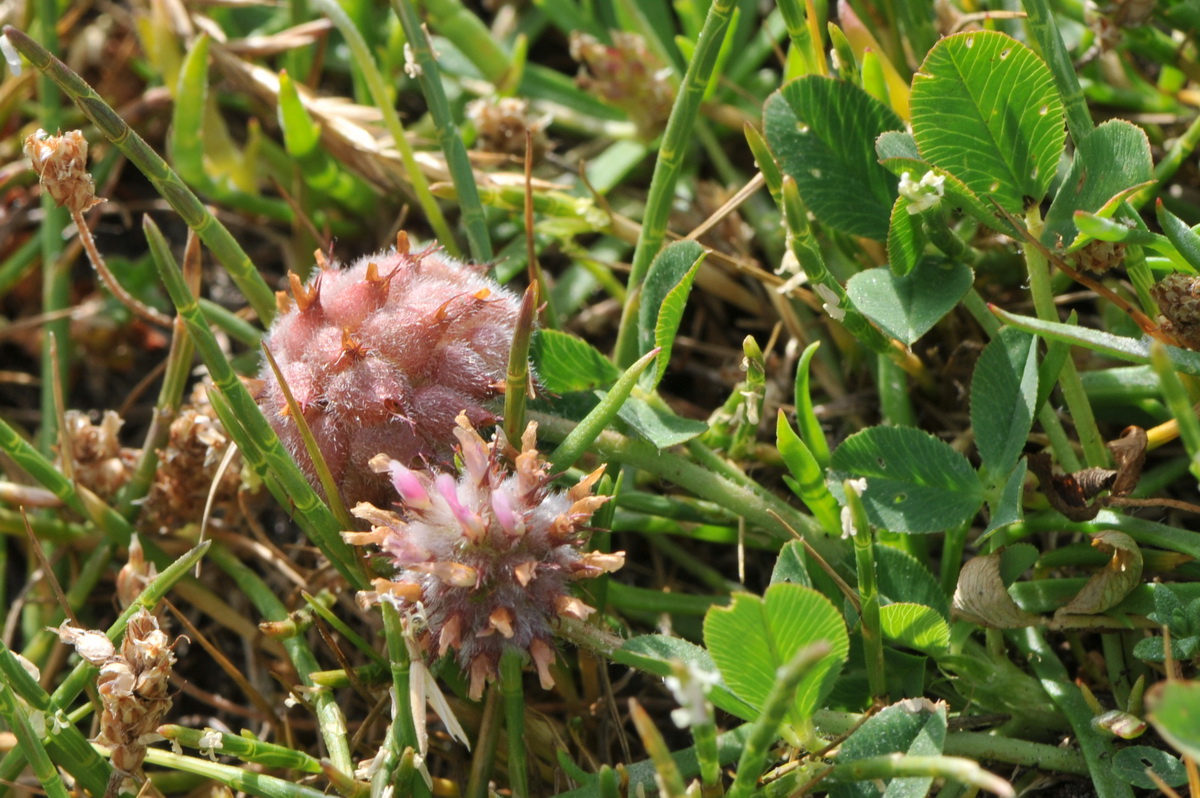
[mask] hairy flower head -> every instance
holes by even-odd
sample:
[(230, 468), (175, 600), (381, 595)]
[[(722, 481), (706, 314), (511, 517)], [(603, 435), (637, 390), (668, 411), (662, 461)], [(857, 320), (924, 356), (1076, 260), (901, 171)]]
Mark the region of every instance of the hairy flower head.
[[(492, 423), (494, 402), (503, 382), (519, 305), (519, 298), (472, 267), (432, 249), (410, 253), (406, 236), (400, 235), (395, 249), (362, 258), (344, 269), (326, 263), (305, 283), (291, 275), (292, 296), (280, 295), (281, 311), (265, 340), (346, 502), (387, 501), (387, 484), (367, 463), (380, 452), (410, 468), (448, 463), (453, 445), (454, 418), (464, 411), (474, 424)], [(315, 471), (273, 370), (264, 366), (259, 402), (278, 435), (316, 487)]]
[(462, 466), (461, 474), (416, 471), (383, 454), (371, 462), (378, 471), (389, 474), (400, 501), (400, 512), (385, 511), (363, 502), (352, 511), (374, 525), (370, 533), (344, 533), (349, 543), (378, 545), (399, 570), (395, 581), (377, 580), (375, 597), (396, 600), (410, 608), (423, 607), (426, 625), (420, 641), (428, 653), (439, 656), (452, 651), (470, 677), (470, 695), (480, 697), (486, 681), (495, 677), (500, 656), (511, 648), (529, 652), (545, 688), (554, 685), (548, 669), (554, 658), (553, 625), (558, 616), (584, 619), (595, 610), (570, 593), (570, 582), (616, 570), (624, 563), (624, 553), (584, 552), (590, 532), (585, 525), (607, 498), (590, 492), (602, 471), (595, 471), (565, 493), (549, 488), (549, 467), (535, 448), (536, 426), (529, 424), (517, 452), (499, 435), (488, 444), (477, 433), (466, 415), (459, 415), (455, 429)]

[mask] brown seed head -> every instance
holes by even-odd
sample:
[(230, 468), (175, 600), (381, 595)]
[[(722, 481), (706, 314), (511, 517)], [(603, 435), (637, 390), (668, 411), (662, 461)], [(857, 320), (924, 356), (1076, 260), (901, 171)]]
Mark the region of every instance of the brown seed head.
[(105, 200), (95, 197), (94, 180), (86, 169), (88, 144), (80, 131), (76, 130), (53, 136), (40, 129), (25, 139), (24, 150), (42, 184), (59, 206), (64, 206), (75, 212), (82, 212)]

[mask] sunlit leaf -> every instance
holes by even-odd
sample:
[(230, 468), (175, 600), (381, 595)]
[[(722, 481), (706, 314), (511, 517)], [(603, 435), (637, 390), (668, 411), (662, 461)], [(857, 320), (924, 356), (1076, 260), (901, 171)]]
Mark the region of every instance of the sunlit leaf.
[(848, 651), (849, 639), (842, 616), (826, 598), (815, 590), (797, 584), (777, 583), (767, 588), (763, 597), (742, 593), (734, 595), (732, 604), (726, 607), (714, 607), (707, 613), (704, 624), (705, 642), (725, 681), (735, 694), (757, 709), (762, 707), (774, 683), (777, 670), (792, 659), (799, 650), (820, 640), (828, 641), (833, 649), (800, 681), (788, 721), (797, 726), (806, 724), (822, 698), (827, 694)]
[(881, 629), (885, 638), (906, 647), (918, 650), (931, 655), (939, 654), (947, 650), (950, 640), (950, 626), (933, 608), (924, 605), (911, 603), (896, 603), (880, 607)]
[(846, 289), (856, 307), (888, 334), (906, 344), (911, 344), (920, 338), (957, 305), (973, 283), (973, 271), (965, 265), (927, 256), (919, 260), (912, 271), (901, 276), (892, 269), (882, 267), (859, 272), (848, 281)]
[(989, 31), (976, 31), (946, 36), (930, 51), (914, 78), (911, 102), (913, 135), (923, 159), (956, 175), (975, 195), (991, 196), (1008, 211), (1020, 214), (1028, 203), (1042, 200), (1054, 177), (1065, 139), (1063, 108), (1048, 67), (1030, 48), (1006, 35)]
[(545, 390), (554, 394), (560, 394), (591, 390), (597, 387), (615, 382), (621, 373), (611, 361), (594, 347), (582, 339), (557, 330), (543, 329), (535, 334), (531, 347), (531, 357), (534, 363), (538, 384)]

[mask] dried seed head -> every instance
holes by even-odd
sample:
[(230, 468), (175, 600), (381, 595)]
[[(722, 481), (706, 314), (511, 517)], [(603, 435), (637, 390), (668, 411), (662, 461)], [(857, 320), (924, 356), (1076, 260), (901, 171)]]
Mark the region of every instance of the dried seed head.
[(130, 478), (138, 456), (137, 450), (121, 447), (118, 434), (124, 422), (115, 412), (108, 410), (104, 412), (100, 424), (94, 424), (87, 413), (76, 410), (66, 410), (65, 415), (65, 434), (76, 480), (105, 500), (114, 497)]
[(526, 130), (531, 134), (534, 162), (538, 161), (549, 147), (545, 131), (548, 119), (531, 120), (529, 116), (529, 104), (527, 100), (510, 97), (477, 98), (466, 105), (466, 115), (475, 126), (479, 136), (476, 147), (485, 151), (517, 156), (523, 156), (526, 148)]
[(1097, 240), (1092, 240), (1068, 257), (1068, 262), (1076, 268), (1096, 274), (1105, 274), (1121, 264), (1125, 258), (1126, 244), (1119, 242), (1112, 242)]
[(613, 31), (611, 47), (587, 34), (576, 32), (570, 38), (570, 55), (582, 65), (576, 81), (580, 87), (626, 112), (644, 140), (654, 139), (664, 127), (675, 99), (675, 90), (670, 81), (670, 72), (647, 46), (644, 38), (636, 33)]
[(555, 617), (584, 619), (595, 610), (568, 592), (571, 580), (592, 577), (619, 568), (625, 555), (583, 551), (589, 533), (585, 526), (604, 499), (589, 492), (599, 474), (590, 475), (568, 493), (548, 488), (548, 466), (534, 447), (534, 424), (523, 437), (515, 474), (502, 455), (512, 448), (500, 437), (487, 444), (461, 414), (456, 428), (464, 470), (457, 476), (397, 469), (385, 458), (374, 461), (380, 471), (403, 474), (396, 487), (402, 497), (417, 496), (419, 502), (403, 504), (400, 512), (388, 512), (368, 504), (358, 504), (353, 513), (375, 525), (369, 538), (348, 533), (349, 542), (377, 544), (400, 570), (399, 582), (376, 584), (375, 599), (387, 594), (414, 608), (419, 600), (427, 623), (420, 639), (427, 653), (439, 656), (452, 650), (470, 678), (470, 695), (479, 697), (487, 680), (495, 677), (500, 656), (509, 647), (528, 652), (545, 687), (554, 685), (548, 669), (554, 658), (552, 639)]
[(159, 464), (142, 512), (142, 527), (161, 533), (173, 532), (186, 525), (199, 523), (215, 479), (219, 479), (214, 496), (214, 517), (228, 518), (239, 511), (238, 492), (243, 489), (241, 458), (236, 456), (218, 473), (230, 445), (230, 441), (207, 398), (207, 386), (200, 384), (193, 391), (189, 403), (181, 409), (170, 425), (167, 443), (159, 453)]
[(111, 762), (121, 776), (136, 773), (144, 760), (147, 742), (157, 738), (156, 730), (171, 705), (169, 675), (175, 660), (170, 642), (153, 615), (143, 607), (129, 620), (119, 654), (104, 633), (82, 629), (65, 622), (56, 630), (63, 641), (73, 645), (82, 658), (101, 668), (96, 683), (103, 707), (98, 741), (111, 747)]
[(1169, 275), (1151, 287), (1151, 293), (1166, 321), (1163, 325), (1164, 330), (1178, 341), (1181, 346), (1200, 351), (1200, 277), (1176, 273)]
[[(267, 344), (348, 506), (360, 501), (387, 502), (392, 493), (387, 479), (370, 466), (370, 459), (381, 452), (397, 467), (389, 472), (403, 494), (404, 469), (448, 463), (454, 442), (454, 418), (463, 411), (474, 425), (492, 423), (496, 384), (503, 381), (519, 303), (515, 295), (482, 275), (481, 271), (430, 249), (412, 254), (403, 238), (398, 249), (363, 258), (346, 269), (324, 268), (304, 285), (293, 279), (291, 309), (277, 318), (268, 335)], [(258, 400), (270, 422), (316, 488), (315, 472), (273, 371), (268, 366), (261, 375), (264, 386)]]
[(94, 180), (86, 169), (88, 144), (80, 131), (76, 130), (58, 135), (51, 135), (40, 129), (25, 139), (24, 150), (42, 184), (59, 206), (64, 206), (75, 212), (82, 212), (105, 200), (94, 197)]

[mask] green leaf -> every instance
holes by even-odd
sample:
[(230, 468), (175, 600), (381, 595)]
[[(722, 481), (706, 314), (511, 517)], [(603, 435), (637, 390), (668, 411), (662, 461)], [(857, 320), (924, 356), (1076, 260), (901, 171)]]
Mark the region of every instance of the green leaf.
[(1019, 522), (1023, 519), (1023, 503), (1024, 481), (1027, 471), (1027, 460), (1020, 459), (1006, 481), (1000, 496), (990, 504), (991, 516), (989, 524), (983, 535), (976, 542), (981, 543), (1000, 529)]
[(888, 334), (906, 344), (912, 344), (930, 329), (958, 303), (973, 284), (973, 271), (962, 263), (947, 264), (945, 259), (926, 257), (920, 260), (913, 271), (900, 277), (890, 269), (882, 267), (861, 272), (853, 276), (845, 287), (855, 306)]
[(757, 709), (761, 709), (774, 683), (777, 670), (792, 659), (799, 650), (820, 640), (827, 640), (832, 646), (830, 653), (820, 660), (802, 680), (796, 692), (788, 720), (794, 726), (804, 726), (835, 682), (840, 665), (846, 660), (850, 640), (841, 616), (828, 599), (813, 589), (795, 584), (780, 583), (768, 587), (762, 598), (746, 593), (734, 594), (732, 604), (726, 607), (714, 607), (707, 613), (704, 624), (704, 640), (726, 683), (736, 695)]
[(799, 584), (808, 587), (813, 587), (805, 563), (803, 544), (797, 540), (791, 540), (784, 544), (778, 556), (770, 578), (770, 584), (787, 583)]
[(900, 533), (925, 533), (946, 530), (968, 521), (976, 514), (983, 500), (982, 485), (966, 458), (945, 443), (918, 429), (899, 427), (872, 427), (847, 438), (833, 454), (831, 484), (836, 490), (844, 478), (866, 477), (868, 486), (861, 496), (869, 518), (875, 525)]
[(1147, 694), (1147, 704), (1149, 711), (1147, 718), (1164, 739), (1182, 753), (1194, 759), (1200, 759), (1200, 681), (1176, 681), (1158, 682)]
[(587, 391), (616, 381), (621, 373), (612, 362), (594, 347), (582, 339), (564, 332), (550, 329), (543, 329), (536, 332), (531, 347), (531, 355), (540, 387), (551, 393), (560, 394)]
[(891, 110), (854, 84), (810, 74), (789, 83), (769, 98), (764, 108), (765, 136), (784, 172), (794, 177), (806, 207), (822, 222), (844, 233), (885, 241), (889, 214), (897, 193), (897, 181), (878, 163), (874, 141), (880, 134), (902, 128), (904, 124)]
[[(1148, 364), (1150, 360), (1150, 346), (1146, 339), (1137, 339), (1120, 336), (1094, 329), (1048, 321), (1009, 313), (998, 308), (992, 308), (994, 314), (1005, 323), (1036, 334), (1051, 340), (1059, 340), (1119, 359), (1139, 364)], [(1168, 359), (1175, 371), (1200, 377), (1200, 353), (1171, 346), (1163, 346)]]
[(887, 239), (887, 248), (890, 268), (895, 275), (903, 277), (915, 269), (924, 249), (926, 241), (918, 216), (908, 212), (909, 200), (899, 196), (892, 208)]
[(983, 465), (994, 479), (1011, 473), (1024, 447), (1032, 425), (1038, 390), (1037, 340), (1033, 335), (1010, 327), (1002, 329), (985, 348), (976, 365), (972, 379), (970, 412), (978, 449)]
[(950, 629), (947, 621), (932, 608), (921, 604), (909, 603), (896, 603), (880, 607), (880, 619), (882, 632), (885, 637), (894, 642), (930, 655), (935, 656), (946, 651), (950, 640)]
[[(935, 704), (929, 701), (905, 701), (887, 707), (863, 723), (840, 747), (836, 763), (842, 764), (873, 757), (896, 753), (918, 756), (935, 756), (941, 754), (945, 743), (947, 723), (945, 704)], [(932, 776), (890, 780), (885, 793), (872, 781), (863, 781), (847, 784), (831, 785), (829, 793), (834, 798), (864, 798), (882, 795), (926, 795), (932, 782)]]
[(1156, 213), (1158, 221), (1167, 237), (1178, 252), (1194, 270), (1200, 271), (1200, 235), (1179, 218), (1165, 208), (1161, 200), (1156, 203)]
[(1004, 548), (1000, 553), (999, 576), (1006, 587), (1013, 584), (1016, 580), (1038, 561), (1040, 554), (1037, 548), (1027, 543), (1018, 543)]
[(824, 480), (825, 471), (820, 465), (805, 443), (789, 425), (781, 408), (777, 417), (777, 448), (794, 480), (787, 483), (804, 502), (826, 531), (835, 535), (841, 535), (840, 508), (837, 501), (830, 492)]
[(1140, 745), (1126, 747), (1117, 751), (1113, 758), (1113, 774), (1134, 786), (1157, 791), (1158, 785), (1145, 771), (1150, 769), (1169, 786), (1177, 787), (1187, 783), (1187, 772), (1181, 760), (1165, 751), (1148, 746)]
[(875, 141), (876, 154), (881, 162), (891, 159), (903, 159), (915, 162), (920, 160), (920, 155), (915, 140), (911, 133), (904, 131), (895, 130), (882, 133)]
[[(1152, 637), (1139, 640), (1133, 649), (1134, 656), (1144, 661), (1149, 662), (1163, 663), (1166, 659), (1165, 637)], [(1200, 638), (1194, 637), (1171, 637), (1171, 656), (1176, 661), (1186, 661), (1192, 659), (1200, 650)]]
[(679, 241), (666, 246), (651, 263), (641, 290), (638, 309), (638, 333), (639, 355), (645, 354), (657, 345), (662, 348), (656, 360), (656, 368), (649, 388), (656, 386), (664, 374), (669, 361), (674, 339), (695, 274), (707, 251), (695, 241)]
[(918, 603), (932, 608), (942, 617), (948, 620), (950, 616), (950, 604), (937, 579), (919, 560), (906, 552), (891, 546), (875, 543), (874, 548), (878, 587), (881, 595), (893, 603), (902, 601)]
[(1022, 213), (1028, 201), (1038, 202), (1044, 197), (1055, 174), (1066, 137), (1063, 110), (1048, 67), (1030, 48), (999, 32), (976, 31), (943, 37), (929, 53), (912, 82), (911, 106), (913, 135), (923, 159), (956, 175), (975, 195), (992, 195), (1001, 206), (1013, 213)]
[(1187, 615), (1183, 604), (1175, 593), (1169, 586), (1164, 584), (1159, 586), (1154, 593), (1154, 600), (1155, 610), (1148, 617), (1161, 626), (1167, 626), (1174, 636), (1186, 635), (1190, 630)]
[[(1109, 205), (1111, 200), (1132, 188), (1153, 180), (1153, 165), (1149, 142), (1144, 131), (1128, 121), (1116, 119), (1105, 122), (1094, 129), (1076, 147), (1071, 166), (1063, 180), (1046, 217), (1041, 242), (1052, 248), (1058, 245), (1069, 248), (1078, 233), (1073, 220), (1074, 213), (1079, 210), (1095, 213)], [(1114, 206), (1101, 216), (1111, 216)]]
[[(628, 424), (640, 435), (659, 449), (663, 449), (683, 443), (700, 435), (709, 430), (706, 422), (680, 417), (668, 408), (653, 404), (636, 396), (630, 396), (621, 406), (616, 415)], [(606, 394), (602, 391), (595, 392), (603, 399)]]

